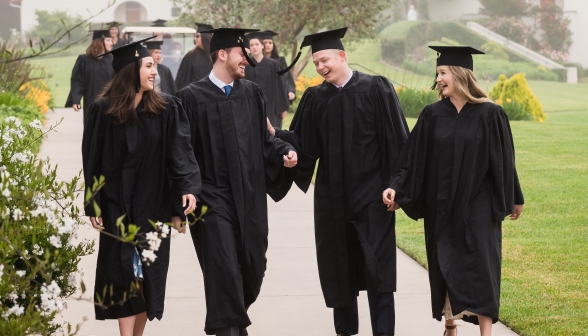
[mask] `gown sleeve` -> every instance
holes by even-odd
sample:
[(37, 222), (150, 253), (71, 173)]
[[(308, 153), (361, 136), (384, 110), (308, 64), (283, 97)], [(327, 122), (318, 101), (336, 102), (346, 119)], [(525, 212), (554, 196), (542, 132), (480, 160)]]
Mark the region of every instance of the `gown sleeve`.
[(258, 90), (258, 99), (260, 110), (262, 111), (260, 120), (261, 126), (263, 149), (263, 155), (265, 164), (266, 189), (269, 196), (276, 202), (282, 199), (288, 192), (296, 173), (296, 167), (292, 168), (285, 168), (283, 162), (283, 155), (287, 155), (291, 151), (295, 151), (294, 147), (290, 144), (276, 137), (271, 135), (267, 129), (265, 101), (263, 92), (260, 87)]
[[(93, 102), (90, 106), (83, 132), (82, 147), (83, 172), (84, 176), (86, 190), (91, 189), (94, 183), (94, 178), (99, 179), (101, 175), (101, 165), (105, 131), (105, 124), (104, 117), (105, 109), (100, 102)], [(85, 207), (85, 212), (86, 216), (95, 217), (96, 215), (93, 204), (95, 202), (89, 202)], [(100, 205), (100, 191), (93, 197), (99, 207)]]
[(410, 218), (417, 220), (423, 216), (425, 195), (424, 194), (425, 168), (429, 163), (427, 161), (427, 153), (431, 145), (429, 137), (431, 125), (430, 116), (430, 106), (427, 106), (420, 115), (401, 152), (394, 173), (390, 179), (389, 187), (396, 191), (395, 200)]
[(175, 82), (177, 88), (181, 89), (185, 87), (190, 84), (189, 81), (189, 76), (191, 75), (191, 71), (190, 62), (192, 59), (191, 54), (192, 56), (192, 51), (189, 51), (183, 58), (180, 64), (177, 74)]
[(376, 98), (378, 102), (378, 110), (376, 114), (377, 122), (379, 143), (383, 153), (385, 154), (383, 163), (385, 166), (383, 171), (387, 172), (388, 176), (392, 176), (400, 154), (400, 152), (405, 143), (409, 133), (409, 129), (400, 104), (392, 83), (386, 78), (379, 76), (374, 78), (374, 87), (376, 91)]
[(322, 148), (318, 122), (314, 112), (316, 108), (316, 104), (313, 97), (312, 88), (308, 88), (305, 92), (300, 102), (291, 124), (289, 131), (276, 129), (276, 137), (277, 137), (291, 144), (295, 149), (298, 155), (297, 174), (295, 180), (296, 184), (305, 193), (308, 189), (315, 171), (316, 163), (322, 152)]
[(170, 69), (166, 66), (163, 71), (162, 76), (165, 77), (165, 81), (167, 88), (166, 88), (168, 92), (164, 92), (170, 95), (172, 95), (177, 91), (177, 87)]
[(489, 172), (492, 185), (492, 213), (494, 222), (500, 222), (508, 215), (512, 212), (515, 204), (524, 204), (524, 199), (515, 165), (515, 157), (514, 144), (509, 122), (506, 114), (501, 106), (496, 105), (489, 117), (489, 127), (490, 131), (489, 135), (490, 167)]
[[(70, 82), (70, 91), (65, 107), (73, 107), (74, 104), (81, 104), (82, 97), (85, 91), (85, 83), (86, 81), (84, 77), (85, 72), (85, 67), (84, 56), (80, 55), (77, 59), (72, 71)], [(88, 104), (92, 102), (84, 102)]]
[(174, 197), (172, 215), (184, 218), (183, 210), (181, 206), (181, 195), (191, 194), (195, 196), (199, 194), (202, 186), (200, 172), (190, 141), (190, 124), (187, 116), (178, 98), (172, 97), (168, 103), (169, 120), (167, 126), (167, 146), (166, 151), (167, 155), (166, 160), (167, 169), (170, 180), (171, 193)]

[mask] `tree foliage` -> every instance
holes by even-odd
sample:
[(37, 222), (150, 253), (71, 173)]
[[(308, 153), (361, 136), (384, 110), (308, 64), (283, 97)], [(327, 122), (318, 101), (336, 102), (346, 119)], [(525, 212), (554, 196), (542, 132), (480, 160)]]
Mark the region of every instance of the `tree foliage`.
[[(305, 0), (253, 0), (249, 1), (237, 0), (174, 0), (175, 5), (182, 9), (177, 23), (191, 26), (195, 22), (209, 23), (216, 27), (252, 27), (264, 30), (268, 29), (281, 33), (276, 39), (276, 43), (280, 48), (281, 54), (289, 54), (292, 60), (297, 54), (299, 47), (298, 37), (302, 34), (311, 34), (326, 29), (331, 29), (348, 26), (349, 30), (345, 38), (346, 46), (352, 41), (375, 36), (375, 28), (381, 20), (385, 19), (383, 12), (396, 0), (379, 0), (367, 1), (345, 0), (327, 1)], [(310, 58), (308, 51), (294, 69), (293, 74), (297, 76), (302, 70)]]
[(71, 41), (77, 41), (83, 39), (87, 34), (87, 30), (82, 26), (75, 26), (84, 21), (84, 19), (80, 16), (71, 16), (65, 11), (57, 10), (53, 12), (42, 10), (35, 10), (35, 14), (37, 17), (37, 24), (29, 34), (30, 37), (39, 41), (42, 39), (44, 41), (53, 41), (57, 37), (57, 33), (64, 30), (64, 27), (73, 27), (69, 33), (68, 38), (62, 40), (57, 43), (58, 48), (66, 45)]
[(483, 7), (482, 13), (495, 17), (505, 16), (506, 17), (520, 17), (524, 16), (527, 12), (530, 6), (526, 0), (479, 0)]

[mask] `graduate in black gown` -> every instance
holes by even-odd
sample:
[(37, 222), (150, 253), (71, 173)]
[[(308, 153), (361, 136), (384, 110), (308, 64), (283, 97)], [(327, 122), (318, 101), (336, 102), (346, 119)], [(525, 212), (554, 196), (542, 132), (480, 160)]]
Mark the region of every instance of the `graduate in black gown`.
[(192, 145), (202, 173), (202, 191), (198, 196), (199, 204), (209, 207), (202, 220), (190, 229), (204, 278), (207, 312), (204, 332), (209, 335), (228, 336), (247, 335), (246, 329), (251, 323), (247, 311), (259, 295), (266, 267), (266, 253), (268, 242), (267, 192), (276, 202), (285, 195), (280, 186), (294, 175), (297, 156), (290, 145), (270, 135), (267, 129), (264, 94), (257, 84), (243, 79), (248, 61), (243, 42), (245, 29), (221, 28), (212, 31), (211, 50), (214, 67), (209, 76), (191, 84), (177, 93), (190, 119)]
[(359, 290), (367, 290), (373, 335), (394, 335), (395, 324), (394, 295), (396, 288), (396, 248), (394, 212), (381, 203), (381, 191), (388, 183), (402, 147), (408, 135), (408, 128), (393, 86), (385, 77), (368, 75), (349, 69), (346, 54), (341, 40), (348, 28), (340, 29), (306, 36), (300, 48), (311, 45), (316, 72), (326, 80), (321, 84), (306, 90), (300, 102), (289, 131), (269, 129), (277, 137), (294, 145), (299, 157), (295, 182), (304, 192), (308, 190), (318, 160), (318, 169), (316, 173), (314, 200), (314, 214), (317, 258), (321, 285), (327, 307), (333, 307), (335, 330), (338, 335), (354, 335), (358, 333), (358, 315), (357, 298)]
[[(140, 228), (140, 235), (155, 231), (150, 221), (167, 223), (172, 222), (176, 228), (185, 233), (181, 220), (196, 207), (195, 195), (200, 192), (201, 184), (199, 170), (190, 142), (189, 123), (179, 101), (171, 96), (153, 91), (153, 79), (157, 72), (149, 52), (137, 42), (112, 51), (114, 56), (113, 67), (116, 74), (99, 99), (90, 106), (82, 143), (83, 169), (87, 188), (91, 188), (95, 178), (105, 176), (105, 185), (94, 198), (102, 213), (97, 214), (92, 203), (84, 209), (94, 227), (117, 237), (121, 232), (116, 223), (118, 218), (124, 215), (123, 224), (133, 223)], [(140, 261), (149, 255), (144, 243), (137, 246), (124, 242), (102, 233), (99, 242), (94, 301), (103, 303), (107, 308), (95, 306), (96, 320), (118, 319), (121, 335), (142, 335), (147, 320), (161, 319), (163, 315), (166, 281), (169, 262), (170, 240), (169, 235), (162, 240), (155, 260), (148, 264)], [(131, 294), (138, 285), (139, 293)]]
[(196, 23), (197, 29), (194, 39), (195, 48), (187, 53), (182, 60), (176, 78), (176, 86), (180, 89), (186, 87), (191, 83), (196, 82), (209, 75), (212, 69), (212, 62), (210, 58), (210, 43), (212, 34), (202, 32), (210, 30), (214, 28), (208, 24)]
[[(273, 37), (279, 35), (278, 33), (269, 30), (262, 32), (262, 42), (264, 46), (264, 56), (276, 60), (280, 64), (281, 70), (288, 66), (286, 61), (284, 57), (279, 55), (277, 46), (274, 41)], [(287, 71), (281, 76), (290, 104), (296, 99), (296, 87), (295, 80), (291, 72)]]
[(88, 107), (97, 97), (102, 91), (107, 83), (111, 81), (114, 74), (112, 66), (112, 56), (108, 55), (100, 56), (106, 52), (112, 50), (112, 42), (109, 36), (109, 30), (98, 30), (93, 32), (93, 38), (84, 55), (79, 55), (73, 68), (70, 83), (70, 91), (66, 102), (65, 107), (72, 107), (77, 112), (83, 110), (83, 119), (85, 125)]
[(129, 42), (125, 39), (120, 37), (119, 27), (123, 24), (122, 23), (114, 21), (106, 24), (107, 29), (109, 29), (109, 34), (112, 40), (113, 45), (113, 49), (119, 48), (123, 46)]
[(270, 58), (264, 56), (262, 40), (264, 35), (260, 33), (256, 32), (248, 35), (249, 43), (249, 47), (251, 51), (253, 63), (255, 61), (255, 67), (248, 65), (245, 71), (245, 78), (259, 85), (263, 91), (266, 103), (266, 110), (267, 116), (271, 123), (281, 128), (282, 119), (285, 118), (289, 105), (287, 94), (282, 79), (278, 73), (281, 68), (280, 64), (276, 61)]
[(169, 68), (161, 63), (162, 59), (162, 55), (161, 48), (164, 43), (163, 41), (146, 41), (145, 46), (149, 51), (155, 63), (155, 67), (158, 73), (155, 80), (154, 86), (156, 91), (165, 93), (171, 95), (173, 95), (177, 90), (172, 74)]
[(424, 223), (433, 317), (440, 321), (445, 316), (447, 335), (456, 335), (455, 320), (460, 319), (480, 325), (481, 335), (491, 335), (492, 323), (498, 320), (500, 299), (501, 251), (502, 242), (501, 223), (506, 216), (515, 221), (522, 213), (524, 200), (515, 166), (514, 145), (508, 119), (502, 107), (490, 101), (478, 84), (473, 71), (473, 54), (482, 54), (478, 50), (468, 47), (430, 47), (439, 52), (436, 83), (440, 100), (424, 108), (402, 152), (396, 172), (383, 196), (384, 202), (391, 206), (396, 202), (414, 221), (424, 217)]

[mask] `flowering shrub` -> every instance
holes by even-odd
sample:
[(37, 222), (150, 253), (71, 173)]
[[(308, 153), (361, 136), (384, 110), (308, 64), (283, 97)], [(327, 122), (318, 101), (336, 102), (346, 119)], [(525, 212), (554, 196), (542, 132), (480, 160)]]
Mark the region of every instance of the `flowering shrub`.
[(482, 23), (485, 27), (515, 42), (528, 47), (528, 42), (532, 39), (533, 33), (531, 29), (524, 23), (519, 19), (511, 17), (494, 17), (490, 19), (483, 20)]
[(524, 74), (520, 73), (508, 78), (504, 75), (501, 75), (497, 84), (493, 87), (489, 93), (489, 97), (494, 100), (505, 109), (509, 117), (518, 118), (515, 120), (528, 119), (534, 119), (540, 122), (544, 121), (546, 117), (541, 104), (528, 85)]
[(43, 114), (47, 112), (51, 108), (52, 102), (52, 97), (51, 93), (48, 89), (47, 85), (44, 81), (40, 80), (37, 80), (28, 82), (20, 87), (18, 90), (25, 93), (25, 99), (26, 99), (32, 102), (40, 109), (40, 113)]
[(400, 86), (395, 86), (395, 90), (399, 99), (401, 107), (402, 107), (405, 117), (410, 118), (417, 118), (425, 107), (426, 106), (438, 100), (437, 92), (425, 87), (418, 88), (414, 87), (407, 87), (404, 83)]
[(570, 19), (565, 16), (562, 9), (553, 2), (549, 2), (532, 8), (532, 15), (534, 16), (536, 24), (542, 31), (540, 46), (540, 50), (545, 50), (545, 54), (553, 50), (567, 54), (572, 43), (570, 25)]
[(64, 300), (76, 291), (75, 275), (80, 257), (93, 252), (93, 243), (88, 241), (76, 242), (76, 229), (82, 224), (78, 210), (73, 204), (80, 176), (75, 177), (69, 182), (57, 181), (55, 168), (50, 166), (48, 161), (39, 161), (31, 151), (34, 143), (42, 137), (40, 120), (36, 120), (24, 125), (16, 118), (10, 117), (0, 124), (0, 289), (1, 313), (0, 328), (5, 335), (50, 334), (56, 331), (60, 326), (52, 322), (56, 314), (64, 308)]
[(316, 76), (311, 78), (307, 78), (304, 74), (298, 76), (295, 82), (296, 88), (296, 95), (297, 99), (292, 103), (290, 111), (295, 112), (298, 106), (299, 102), (307, 88), (316, 86), (322, 83), (324, 80), (321, 76)]

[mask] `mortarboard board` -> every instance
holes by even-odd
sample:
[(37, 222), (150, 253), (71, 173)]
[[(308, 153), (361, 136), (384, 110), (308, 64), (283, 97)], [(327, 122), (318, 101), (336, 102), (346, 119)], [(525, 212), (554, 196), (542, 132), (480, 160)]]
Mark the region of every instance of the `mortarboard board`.
[(158, 19), (154, 21), (153, 21), (151, 26), (154, 27), (165, 27), (166, 25), (167, 20)]
[(206, 31), (212, 30), (214, 29), (212, 25), (200, 23), (195, 23), (195, 24), (197, 28), (197, 33), (200, 33)]
[(330, 49), (345, 50), (340, 39), (344, 37), (348, 27), (344, 27), (338, 29), (322, 32), (305, 36), (300, 46), (300, 50), (291, 65), (284, 69), (278, 72), (279, 75), (282, 75), (288, 71), (296, 64), (300, 57), (302, 48), (307, 46), (311, 46), (312, 53), (315, 53), (319, 51)]
[(140, 78), (139, 69), (139, 65), (138, 60), (147, 57), (151, 57), (151, 55), (147, 49), (140, 44), (154, 38), (156, 36), (152, 36), (147, 38), (137, 41), (128, 44), (112, 50), (101, 55), (99, 57), (103, 56), (107, 54), (112, 54), (113, 58), (112, 64), (115, 74), (119, 72), (123, 68), (128, 65), (134, 63), (135, 65), (136, 76), (135, 81), (135, 88), (137, 93), (139, 92)]
[[(437, 51), (437, 61), (436, 65), (439, 66), (445, 65), (452, 66), (458, 66), (469, 69), (473, 71), (473, 54), (485, 54), (484, 52), (468, 46), (430, 46), (428, 47), (436, 51)], [(431, 88), (433, 91), (437, 85), (436, 80)]]
[(161, 50), (161, 47), (164, 42), (165, 41), (146, 41), (145, 43), (144, 41), (144, 46), (149, 50)]
[(213, 33), (210, 44), (210, 52), (212, 53), (219, 50), (229, 48), (237, 47), (241, 47), (242, 51), (246, 58), (249, 64), (253, 67), (257, 65), (249, 57), (245, 49), (245, 45), (248, 45), (248, 40), (244, 33), (251, 32), (256, 32), (260, 30), (254, 29), (230, 28), (219, 28), (215, 29), (203, 31), (200, 33)]
[(280, 34), (267, 30), (265, 31), (254, 32), (247, 34), (248, 39), (258, 39), (261, 41), (271, 39), (273, 40), (273, 36), (276, 36)]
[(102, 29), (98, 30), (94, 30), (92, 31), (93, 35), (92, 36), (92, 40), (103, 38), (110, 38), (110, 34), (108, 29)]
[(121, 22), (113, 21), (111, 22), (109, 22), (104, 25), (108, 28), (106, 29), (109, 29), (114, 27), (118, 27), (117, 28), (123, 24)]

